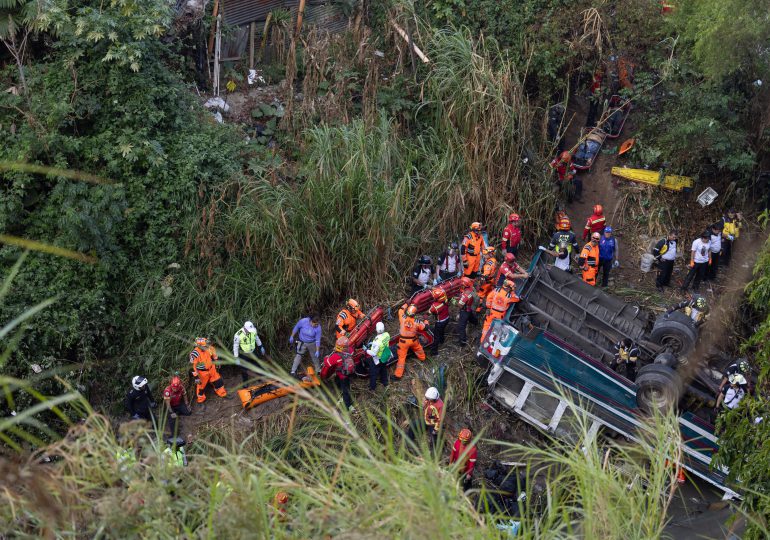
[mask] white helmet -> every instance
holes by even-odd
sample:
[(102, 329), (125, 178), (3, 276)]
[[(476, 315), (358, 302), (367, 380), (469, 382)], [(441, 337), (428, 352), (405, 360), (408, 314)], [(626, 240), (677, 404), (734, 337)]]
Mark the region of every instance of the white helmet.
[(431, 387), (426, 390), (425, 394), (425, 398), (429, 400), (438, 400), (440, 395), (438, 389), (434, 387)]
[(256, 333), (257, 331), (255, 326), (254, 325), (251, 321), (246, 321), (243, 327), (246, 332), (251, 333)]
[(381, 334), (385, 331), (385, 327), (383, 323), (384, 322), (377, 322), (375, 327), (376, 329), (377, 334)]
[(744, 385), (748, 384), (744, 376), (740, 374), (731, 374), (728, 379), (730, 383), (731, 384)]
[(139, 376), (135, 376), (132, 380), (132, 385), (135, 390), (141, 390), (147, 385), (148, 381), (145, 377)]

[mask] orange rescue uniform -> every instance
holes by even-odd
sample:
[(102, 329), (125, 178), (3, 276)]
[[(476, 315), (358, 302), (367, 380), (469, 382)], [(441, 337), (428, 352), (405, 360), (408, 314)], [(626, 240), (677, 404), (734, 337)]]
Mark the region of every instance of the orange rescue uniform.
[(474, 231), (471, 231), (464, 236), (462, 243), (461, 252), (463, 264), (463, 275), (467, 277), (475, 277), (478, 273), (480, 265), (481, 253), (486, 246), (482, 235)]
[(580, 256), (582, 275), (583, 280), (590, 285), (595, 286), (599, 263), (599, 249), (598, 245), (595, 246), (590, 243), (586, 244), (581, 252)]
[(198, 346), (190, 353), (189, 358), (193, 368), (193, 376), (197, 379), (196, 390), (197, 402), (202, 403), (206, 400), (205, 389), (209, 382), (219, 397), (226, 397), (227, 393), (220, 375), (217, 370), (214, 362), (218, 360), (214, 346), (209, 346), (205, 351)]
[(355, 328), (359, 320), (365, 317), (364, 313), (359, 309), (351, 310), (347, 307), (344, 307), (338, 314), (335, 327), (336, 333), (335, 337), (338, 339), (351, 333)]
[(420, 322), (416, 321), (414, 316), (410, 316), (406, 314), (407, 305), (405, 303), (400, 309), (398, 313), (398, 318), (400, 325), (400, 329), (397, 348), (397, 363), (394, 375), (399, 380), (403, 375), (405, 370), (406, 358), (409, 351), (413, 350), (415, 354), (420, 361), (424, 361), (426, 357), (422, 346), (417, 336), (417, 332), (425, 330), (428, 325), (422, 321)]
[(481, 337), (482, 342), (493, 320), (502, 319), (511, 304), (520, 301), (514, 290), (507, 291), (501, 287), (494, 290), (491, 294), (487, 296), (486, 303), (488, 310), (486, 318), (484, 322)]
[[(498, 262), (494, 257), (490, 257), (485, 262), (482, 269), (482, 283), (478, 291), (478, 296), (482, 301), (486, 299), (489, 294), (493, 291), (495, 284), (496, 276), (498, 269)], [(480, 303), (477, 310), (479, 313), (481, 310), (482, 304)]]

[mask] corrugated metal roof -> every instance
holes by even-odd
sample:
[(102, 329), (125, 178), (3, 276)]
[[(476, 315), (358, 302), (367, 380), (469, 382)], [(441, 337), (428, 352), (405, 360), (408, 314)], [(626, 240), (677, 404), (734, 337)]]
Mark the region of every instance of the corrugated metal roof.
[[(270, 12), (279, 9), (286, 9), (292, 13), (292, 17), (296, 18), (299, 4), (299, 0), (223, 0), (222, 8), (225, 22), (231, 26), (240, 26), (248, 24), (254, 21), (264, 22)], [(337, 2), (326, 0), (308, 0), (305, 9), (304, 21), (308, 24), (314, 24), (324, 29), (334, 32), (340, 31), (346, 28), (348, 24), (348, 19)]]
[(240, 26), (255, 21), (264, 21), (269, 12), (278, 9), (284, 9), (285, 0), (223, 0), (222, 8), (225, 22), (229, 25), (234, 26)]

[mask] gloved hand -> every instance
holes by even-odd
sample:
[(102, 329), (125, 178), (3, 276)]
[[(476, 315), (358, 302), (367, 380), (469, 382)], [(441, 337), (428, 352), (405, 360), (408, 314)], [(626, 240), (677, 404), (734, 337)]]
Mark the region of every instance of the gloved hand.
[(289, 344), (294, 344), (294, 336), (290, 336), (289, 340)]
[(317, 349), (314, 356), (317, 358), (319, 358), (320, 353)]
[(235, 365), (240, 366), (240, 359), (239, 357), (235, 357), (234, 362)]
[(199, 378), (198, 379), (197, 377), (194, 381), (197, 387), (198, 386), (202, 383), (201, 382)]
[(170, 415), (170, 416), (172, 419), (176, 419), (177, 418), (177, 414), (173, 412)]
[(260, 349), (261, 355), (265, 356), (264, 355), (266, 354), (264, 346), (261, 346)]
[(728, 235), (728, 239), (731, 241), (733, 241), (735, 237), (733, 236), (735, 235)]
[(545, 251), (546, 251), (546, 248), (544, 246), (540, 245), (538, 246), (538, 250)]
[(432, 284), (434, 286), (436, 286), (438, 283), (438, 279), (436, 278), (437, 279), (433, 279)]
[(616, 268), (620, 266), (620, 264), (618, 260), (615, 260), (613, 263), (613, 268)]

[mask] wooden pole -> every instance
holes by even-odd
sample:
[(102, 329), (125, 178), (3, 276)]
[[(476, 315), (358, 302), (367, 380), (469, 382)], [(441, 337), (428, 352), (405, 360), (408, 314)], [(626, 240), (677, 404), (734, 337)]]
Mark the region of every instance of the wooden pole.
[(263, 61), (267, 44), (268, 36), (269, 29), (272, 16), (272, 12), (269, 12), (266, 19), (263, 31), (262, 41), (261, 42), (259, 54), (259, 61), (261, 62)]
[(208, 44), (208, 54), (209, 56), (213, 53), (216, 29), (216, 22), (219, 12), (219, 0), (215, 0), (215, 1), (212, 13), (212, 20), (215, 24), (211, 29)]
[(255, 59), (255, 38), (256, 22), (252, 21), (249, 28), (249, 69), (254, 69)]
[(214, 61), (214, 95), (219, 97), (220, 89), (220, 68), (221, 46), (221, 15), (217, 15), (215, 32), (216, 40), (215, 38)]
[(304, 13), (306, 2), (306, 0), (300, 0), (299, 5), (297, 18), (297, 22), (295, 31), (295, 35), (299, 35), (303, 21)]
[(392, 24), (394, 28), (397, 32), (407, 43), (410, 47), (410, 50), (414, 52), (420, 59), (424, 63), (428, 63), (431, 61), (410, 38), (408, 34), (397, 24), (394, 21)]

